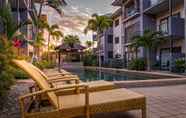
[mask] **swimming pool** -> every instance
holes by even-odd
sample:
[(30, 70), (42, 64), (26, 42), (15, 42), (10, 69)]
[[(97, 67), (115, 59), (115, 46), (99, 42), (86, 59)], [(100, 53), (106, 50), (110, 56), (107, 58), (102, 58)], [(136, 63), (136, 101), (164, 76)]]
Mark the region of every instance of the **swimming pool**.
[(70, 72), (79, 76), (82, 81), (92, 81), (99, 80), (114, 81), (119, 81), (134, 80), (141, 80), (156, 79), (152, 77), (147, 77), (136, 75), (132, 74), (134, 75), (130, 75), (125, 73), (126, 74), (120, 73), (116, 73), (101, 71), (92, 70), (88, 69), (72, 68), (66, 68), (64, 69)]

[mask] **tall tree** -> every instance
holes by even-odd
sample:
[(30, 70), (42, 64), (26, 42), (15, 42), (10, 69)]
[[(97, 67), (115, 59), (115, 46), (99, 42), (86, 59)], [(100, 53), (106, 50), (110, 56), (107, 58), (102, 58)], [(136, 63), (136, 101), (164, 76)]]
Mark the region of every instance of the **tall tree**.
[(87, 47), (88, 48), (92, 47), (94, 44), (94, 42), (92, 41), (86, 41), (85, 43)]
[[(33, 9), (27, 8), (29, 9), (29, 13), (33, 22), (33, 24), (36, 29), (34, 33), (34, 39), (36, 39), (38, 34), (41, 31), (39, 30), (43, 28), (40, 27), (40, 19), (42, 14), (43, 8), (43, 6), (47, 6), (52, 8), (60, 14), (61, 17), (62, 15), (62, 7), (67, 5), (66, 1), (64, 0), (31, 0), (32, 8)], [(39, 9), (38, 11), (35, 5), (35, 3), (39, 4)], [(36, 56), (34, 53), (33, 57)]]
[(144, 47), (147, 53), (146, 56), (147, 66), (147, 70), (150, 71), (151, 69), (151, 57), (150, 53), (153, 52), (151, 51), (157, 47), (157, 45), (163, 41), (164, 41), (164, 39), (161, 32), (156, 32), (149, 30), (145, 30), (143, 34), (143, 36), (137, 36), (133, 37), (133, 43), (135, 48), (140, 47)]
[(48, 39), (47, 44), (48, 52), (49, 54), (50, 48), (51, 36), (54, 40), (58, 40), (63, 37), (63, 33), (59, 30), (59, 28), (57, 24), (52, 25), (50, 26), (49, 24), (47, 28), (48, 34)]
[(71, 46), (75, 45), (76, 44), (80, 44), (80, 40), (78, 36), (76, 35), (68, 35), (64, 37), (63, 43), (68, 45)]
[[(97, 33), (97, 41), (100, 42), (100, 36), (103, 31), (112, 26), (112, 19), (109, 17), (104, 15), (100, 16), (96, 14), (93, 14), (91, 19), (89, 19), (88, 24), (85, 29), (85, 31), (84, 29), (85, 35), (88, 31), (92, 31)], [(101, 54), (100, 50), (101, 51), (100, 47), (98, 47), (99, 49), (99, 67), (101, 67), (101, 56), (100, 52)]]

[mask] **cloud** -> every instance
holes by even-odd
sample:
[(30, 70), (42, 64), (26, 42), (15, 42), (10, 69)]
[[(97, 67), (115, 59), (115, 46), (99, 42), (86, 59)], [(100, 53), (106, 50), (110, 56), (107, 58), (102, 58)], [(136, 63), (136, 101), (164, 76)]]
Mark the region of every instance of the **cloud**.
[[(57, 14), (57, 12), (51, 8), (47, 7), (44, 8), (44, 13), (48, 15), (48, 20), (50, 24), (58, 24), (61, 30), (65, 35), (70, 34), (74, 34), (79, 36), (83, 43), (84, 42), (88, 39), (88, 40), (92, 39), (92, 33), (90, 33), (86, 35), (84, 35), (84, 29), (87, 24), (88, 19), (89, 19), (94, 12), (97, 12), (97, 8), (98, 10), (99, 8), (101, 13), (103, 10), (100, 9), (108, 9), (107, 8), (109, 7), (105, 7), (103, 8), (103, 6), (99, 7), (96, 7), (95, 4), (92, 0), (88, 2), (89, 1), (85, 1), (87, 2), (80, 0), (76, 1), (67, 1), (69, 2), (67, 6), (64, 8), (63, 9), (64, 14), (63, 17)], [(106, 11), (108, 11), (109, 10), (104, 10)], [(101, 4), (103, 1), (100, 3)], [(82, 2), (84, 3), (81, 3)], [(94, 6), (93, 4), (94, 3)], [(96, 4), (97, 6), (97, 3)]]

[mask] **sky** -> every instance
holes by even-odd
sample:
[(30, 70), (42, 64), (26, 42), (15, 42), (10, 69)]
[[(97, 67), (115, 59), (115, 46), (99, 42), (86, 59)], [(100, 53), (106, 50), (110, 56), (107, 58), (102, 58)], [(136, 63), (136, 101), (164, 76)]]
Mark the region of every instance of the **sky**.
[(83, 32), (84, 29), (87, 24), (88, 19), (90, 18), (93, 13), (97, 13), (101, 15), (113, 12), (115, 8), (112, 7), (111, 4), (113, 0), (66, 0), (68, 5), (67, 6), (63, 8), (64, 15), (61, 17), (57, 14), (56, 10), (55, 12), (52, 8), (45, 7), (43, 11), (45, 12), (42, 12), (48, 15), (48, 19), (50, 24), (58, 24), (65, 35), (70, 34), (77, 35), (79, 36), (82, 43), (83, 43), (87, 40), (92, 40), (92, 34), (90, 31), (86, 36)]

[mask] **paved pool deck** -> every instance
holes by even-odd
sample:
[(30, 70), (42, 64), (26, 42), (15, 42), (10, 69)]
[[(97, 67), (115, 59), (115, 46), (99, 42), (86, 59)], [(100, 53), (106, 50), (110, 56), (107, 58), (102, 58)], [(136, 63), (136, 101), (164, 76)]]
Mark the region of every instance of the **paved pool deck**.
[[(181, 84), (183, 85), (162, 86), (150, 87), (130, 88), (129, 89), (139, 93), (144, 94), (147, 98), (147, 118), (186, 118), (186, 84)], [(99, 114), (93, 116), (93, 118), (141, 118), (141, 112), (139, 111), (132, 111), (128, 112), (123, 112)], [(33, 82), (30, 80), (26, 80), (28, 81), (18, 81), (19, 84), (18, 84), (21, 88), (21, 84), (25, 83), (30, 84)]]
[[(155, 87), (135, 88), (132, 88), (130, 89), (134, 91), (143, 94), (147, 97), (147, 118), (186, 118), (186, 85), (179, 85), (177, 86), (173, 86)], [(138, 111), (131, 111), (129, 112), (123, 112), (111, 113), (95, 115), (93, 118), (141, 118), (140, 113), (142, 112)]]
[[(134, 91), (145, 95), (147, 99), (147, 118), (186, 118), (186, 79), (184, 78), (175, 78), (173, 79), (160, 80), (156, 80), (138, 81), (118, 82), (115, 84), (119, 86), (117, 87), (125, 87), (130, 84), (132, 86), (128, 86), (128, 90), (129, 89)], [(108, 113), (98, 114), (91, 117), (93, 118), (141, 118), (141, 111), (132, 111), (128, 112), (124, 112)], [(18, 83), (16, 88), (21, 88), (22, 92), (22, 85), (27, 85), (27, 86), (33, 83), (33, 81), (31, 80), (21, 80), (16, 82)], [(13, 114), (18, 114), (14, 116), (20, 116), (20, 115), (19, 111), (15, 112), (14, 110)], [(18, 102), (12, 105), (18, 106)], [(10, 116), (11, 116), (11, 108), (10, 111), (8, 109)], [(17, 118), (19, 117), (10, 117), (12, 118)], [(10, 118), (8, 117), (2, 117), (3, 118)], [(1, 118), (1, 115), (0, 113), (0, 118)], [(163, 87), (162, 84), (160, 84), (163, 83)], [(18, 96), (15, 97), (18, 98)]]

